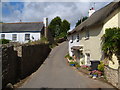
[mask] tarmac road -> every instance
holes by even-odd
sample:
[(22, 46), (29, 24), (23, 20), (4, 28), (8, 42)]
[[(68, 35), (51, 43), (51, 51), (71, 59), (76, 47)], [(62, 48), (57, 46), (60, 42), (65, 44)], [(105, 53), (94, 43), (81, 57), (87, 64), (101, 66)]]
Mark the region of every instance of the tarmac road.
[[(81, 73), (73, 69), (69, 66), (68, 66), (65, 58), (64, 57), (68, 51), (68, 42), (63, 42), (63, 43), (53, 49), (48, 57), (43, 64), (35, 73), (30, 76), (30, 77), (20, 88), (113, 88), (112, 86), (106, 83), (96, 80), (94, 80), (90, 78), (88, 78), (88, 76)], [(96, 90), (100, 90), (102, 89), (98, 89)], [(109, 90), (111, 89), (107, 89)]]

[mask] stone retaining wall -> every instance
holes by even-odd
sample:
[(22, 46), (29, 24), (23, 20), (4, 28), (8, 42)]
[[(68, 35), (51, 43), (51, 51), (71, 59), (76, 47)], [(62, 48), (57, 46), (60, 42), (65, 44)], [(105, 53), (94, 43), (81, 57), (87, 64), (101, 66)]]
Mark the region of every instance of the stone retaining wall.
[(114, 86), (118, 88), (120, 88), (119, 86), (120, 84), (119, 80), (120, 78), (120, 71), (119, 73), (120, 69), (113, 69), (107, 66), (105, 66), (104, 71), (107, 81), (113, 85)]
[(51, 50), (52, 49), (50, 49), (48, 44), (46, 45), (47, 44), (43, 44), (39, 45), (27, 45), (20, 47), (22, 48), (17, 51), (20, 52), (19, 50), (22, 50), (20, 59), (21, 61), (20, 60), (21, 66), (21, 78), (23, 78), (29, 75), (33, 72), (37, 70), (39, 67), (44, 61), (47, 57)]
[(1, 46), (0, 48), (2, 48), (1, 53), (2, 51), (2, 87), (5, 87), (7, 83), (15, 83), (17, 79), (17, 72), (16, 74), (17, 70), (17, 53), (18, 52), (14, 51), (13, 46), (9, 46), (5, 45), (7, 46)]
[(22, 79), (26, 77), (38, 69), (41, 64), (42, 64), (49, 54), (51, 50), (52, 49), (50, 49), (48, 44), (38, 44), (34, 45), (20, 45), (16, 46), (10, 45), (11, 46), (7, 45), (2, 45), (1, 47), (2, 51), (1, 49), (0, 53), (2, 53), (2, 88), (3, 88), (9, 83), (15, 84), (18, 81), (16, 80)]
[(119, 84), (118, 82), (118, 87), (120, 90), (120, 66), (119, 68), (118, 79)]

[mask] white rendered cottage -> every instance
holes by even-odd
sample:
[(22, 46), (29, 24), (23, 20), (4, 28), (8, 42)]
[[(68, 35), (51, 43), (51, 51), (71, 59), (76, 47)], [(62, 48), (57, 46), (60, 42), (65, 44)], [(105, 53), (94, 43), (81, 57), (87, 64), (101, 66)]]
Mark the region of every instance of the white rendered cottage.
[(7, 39), (13, 41), (11, 42), (16, 42), (25, 43), (29, 41), (33, 41), (40, 40), (41, 38), (41, 34), (45, 33), (44, 32), (44, 30), (46, 26), (46, 23), (49, 21), (45, 21), (49, 19), (45, 18), (44, 17), (44, 22), (24, 22), (10, 23), (0, 23), (0, 30), (1, 28), (0, 33), (0, 39)]
[[(70, 56), (75, 55), (76, 57), (81, 66), (81, 64), (90, 65), (91, 63), (91, 61), (98, 61), (103, 60), (104, 56), (104, 55), (101, 49), (101, 38), (105, 33), (105, 29), (107, 28), (120, 27), (120, 1), (118, 2), (112, 2), (101, 9), (93, 13), (88, 19), (83, 22), (70, 32), (68, 33), (69, 45), (69, 52)], [(116, 60), (114, 65), (111, 64), (111, 67), (114, 67), (114, 69), (118, 68), (118, 61)]]

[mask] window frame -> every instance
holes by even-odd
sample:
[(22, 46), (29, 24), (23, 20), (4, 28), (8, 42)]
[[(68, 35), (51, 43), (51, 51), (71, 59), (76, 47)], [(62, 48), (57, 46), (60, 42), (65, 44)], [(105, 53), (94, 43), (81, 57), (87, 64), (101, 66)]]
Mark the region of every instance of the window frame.
[(90, 30), (86, 30), (85, 36), (85, 40), (88, 40), (90, 36), (89, 31)]
[(17, 40), (17, 34), (12, 34), (12, 40), (15, 41)]
[(30, 34), (25, 34), (25, 41), (29, 41), (30, 39)]
[(78, 33), (77, 36), (77, 42), (79, 42), (80, 37)]
[(73, 34), (71, 38), (72, 38), (71, 44), (72, 42), (73, 44), (73, 37), (74, 39)]
[[(5, 39), (5, 34), (1, 34), (1, 39)], [(3, 38), (3, 36), (4, 36), (4, 37)]]

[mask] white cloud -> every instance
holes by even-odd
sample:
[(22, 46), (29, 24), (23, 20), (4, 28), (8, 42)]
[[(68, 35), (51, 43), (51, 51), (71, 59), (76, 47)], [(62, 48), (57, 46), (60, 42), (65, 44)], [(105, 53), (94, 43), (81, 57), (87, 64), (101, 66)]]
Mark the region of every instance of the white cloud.
[[(0, 0), (3, 2), (107, 2), (114, 1), (114, 0)], [(118, 1), (120, 0), (115, 0), (117, 1)]]
[[(20, 21), (20, 18), (23, 22), (27, 22), (30, 21), (28, 22), (36, 21), (34, 22), (39, 21), (43, 21), (44, 16), (49, 18), (49, 21), (54, 18), (54, 17), (59, 16), (63, 19), (64, 19), (68, 20), (71, 24), (72, 29), (73, 28), (78, 20), (79, 18), (80, 20), (81, 16), (87, 16), (89, 8), (92, 6), (90, 3), (86, 2), (63, 2), (65, 3), (61, 2), (62, 3), (51, 2), (47, 3), (49, 2), (24, 2), (24, 6), (22, 10), (22, 12), (19, 10), (14, 10), (11, 15), (5, 16), (3, 16), (4, 23), (5, 22), (16, 22)], [(96, 9), (98, 9), (107, 4), (105, 3), (96, 3), (97, 5), (96, 4)], [(14, 8), (16, 8), (15, 6)]]

